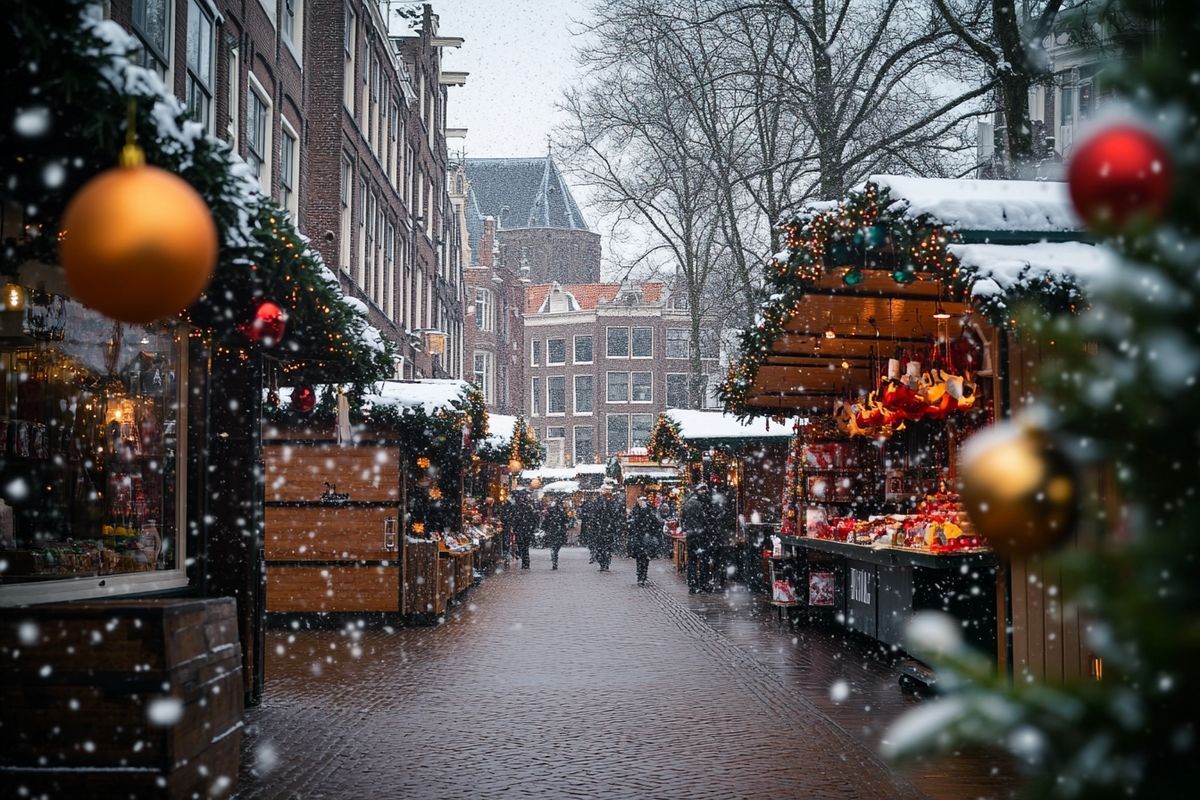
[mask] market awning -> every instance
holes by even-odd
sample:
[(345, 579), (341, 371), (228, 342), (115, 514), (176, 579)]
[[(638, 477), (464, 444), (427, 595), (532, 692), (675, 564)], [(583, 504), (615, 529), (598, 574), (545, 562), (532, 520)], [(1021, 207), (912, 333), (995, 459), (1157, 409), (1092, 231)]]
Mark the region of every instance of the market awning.
[(682, 480), (678, 468), (671, 466), (643, 464), (622, 465), (622, 480), (626, 483), (637, 481), (665, 483), (679, 482)]

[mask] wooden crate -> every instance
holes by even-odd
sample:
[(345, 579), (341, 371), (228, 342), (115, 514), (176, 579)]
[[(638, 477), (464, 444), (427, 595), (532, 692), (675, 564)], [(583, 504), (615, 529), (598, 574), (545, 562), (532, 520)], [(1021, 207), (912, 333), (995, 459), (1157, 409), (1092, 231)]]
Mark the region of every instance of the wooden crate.
[(336, 485), (337, 493), (348, 494), (351, 501), (376, 500), (399, 502), (400, 493), (400, 456), (396, 447), (347, 446), (325, 443), (306, 444), (269, 444), (263, 446), (263, 457), (266, 471), (265, 498), (268, 502), (317, 501), (327, 489), (326, 484)]
[(386, 518), (399, 519), (400, 507), (268, 506), (265, 511), (265, 556), (267, 560), (305, 561), (362, 560), (394, 560), (398, 558), (398, 534), (393, 532), (390, 550), (385, 546), (384, 527)]
[(400, 612), (400, 566), (398, 561), (385, 566), (368, 564), (302, 565), (268, 564), (266, 579), (266, 607), (269, 612)]
[[(241, 656), (233, 598), (212, 599), (95, 601), (4, 610), (0, 627), (0, 728), (4, 733), (4, 746), (0, 748), (0, 779), (6, 787), (25, 787), (31, 795), (169, 797), (232, 795), (238, 774), (243, 706)], [(155, 722), (153, 711), (161, 707), (176, 708), (177, 720), (170, 724)]]

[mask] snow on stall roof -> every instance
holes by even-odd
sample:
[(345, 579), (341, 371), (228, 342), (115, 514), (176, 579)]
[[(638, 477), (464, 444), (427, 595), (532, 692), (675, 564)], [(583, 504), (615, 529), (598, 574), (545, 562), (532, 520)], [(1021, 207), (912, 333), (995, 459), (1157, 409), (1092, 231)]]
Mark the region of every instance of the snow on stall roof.
[(647, 478), (665, 480), (675, 480), (680, 479), (680, 471), (677, 467), (652, 464), (635, 464), (622, 465), (622, 478), (627, 481), (632, 478)]
[(575, 478), (576, 472), (575, 468), (569, 467), (541, 467), (533, 469), (523, 469), (520, 475), (522, 480), (531, 480), (536, 477), (541, 479), (544, 483), (550, 481), (570, 480)]
[(758, 418), (743, 423), (733, 416), (716, 411), (707, 411), (684, 409), (668, 409), (665, 413), (675, 420), (680, 426), (681, 436), (684, 440), (695, 439), (777, 438), (785, 439), (791, 436), (792, 428), (790, 424), (776, 424), (771, 426), (768, 419)]
[(541, 490), (543, 494), (548, 493), (573, 493), (579, 491), (580, 485), (577, 480), (559, 480), (545, 484)]
[(908, 204), (904, 215), (914, 218), (925, 213), (958, 230), (1010, 231), (1074, 231), (1080, 229), (1081, 224), (1070, 202), (1066, 184), (1062, 182), (925, 178), (887, 175), (874, 175), (867, 180), (890, 190), (890, 196), (895, 202)]
[(488, 413), (488, 432), (485, 441), (494, 446), (504, 446), (511, 442), (516, 422), (517, 416), (492, 413)]
[(428, 379), (419, 381), (383, 381), (370, 385), (375, 391), (365, 395), (366, 406), (384, 405), (403, 406), (412, 408), (421, 407), (429, 415), (440, 409), (452, 409), (457, 402), (461, 401), (469, 386), (466, 382), (455, 379)]
[(593, 474), (604, 474), (608, 468), (605, 464), (579, 464), (574, 467), (574, 471), (576, 475)]
[(1022, 285), (1043, 284), (1046, 280), (1055, 281), (1065, 277), (1073, 279), (1077, 286), (1085, 291), (1112, 276), (1118, 267), (1117, 259), (1112, 252), (1104, 248), (1080, 242), (1042, 242), (1020, 245), (976, 244), (949, 244), (948, 250), (970, 274), (972, 296), (982, 298), (1005, 294)]

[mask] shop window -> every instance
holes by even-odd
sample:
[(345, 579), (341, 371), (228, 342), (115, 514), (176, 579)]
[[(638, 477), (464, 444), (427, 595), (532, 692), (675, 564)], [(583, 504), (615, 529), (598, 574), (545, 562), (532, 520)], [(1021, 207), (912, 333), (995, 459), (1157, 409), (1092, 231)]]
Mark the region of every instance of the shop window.
[[(186, 374), (181, 345), (169, 328), (121, 325), (67, 298), (30, 290), (26, 314), (0, 343), (0, 405), (6, 412), (0, 422), (0, 563), (0, 595), (22, 602), (51, 584), (56, 597), (109, 594), (136, 583), (145, 589), (185, 583), (179, 508), (182, 460), (178, 442), (187, 429), (180, 380)], [(122, 580), (80, 581), (65, 591), (53, 581), (127, 575)]]

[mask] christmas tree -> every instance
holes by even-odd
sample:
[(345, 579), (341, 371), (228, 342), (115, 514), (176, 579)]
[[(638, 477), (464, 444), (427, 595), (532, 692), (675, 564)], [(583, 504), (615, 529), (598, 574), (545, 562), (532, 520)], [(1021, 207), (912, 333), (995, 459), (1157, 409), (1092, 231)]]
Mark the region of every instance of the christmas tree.
[(1107, 476), (1105, 491), (1084, 494), (1080, 508), (1088, 534), (1075, 546), (1051, 556), (1071, 579), (1070, 598), (1091, 621), (1089, 646), (1103, 667), (1089, 680), (1057, 687), (997, 674), (988, 660), (963, 648), (955, 629), (934, 618), (915, 621), (912, 645), (939, 666), (940, 697), (897, 721), (889, 733), (885, 751), (897, 758), (974, 743), (1008, 748), (1028, 770), (1027, 795), (1037, 797), (1176, 797), (1196, 792), (1200, 662), (1200, 501), (1198, 497), (1200, 421), (1187, 422), (1200, 363), (1200, 318), (1195, 305), (1200, 262), (1199, 207), (1190, 191), (1200, 176), (1200, 31), (1194, 5), (1180, 0), (1128, 0), (1108, 9), (1108, 31), (1148, 31), (1147, 36), (1113, 37), (1128, 43), (1126, 56), (1101, 74), (1118, 86), (1124, 120), (1108, 123), (1076, 149), (1069, 175), (1075, 205), (1118, 262), (1117, 278), (1093, 288), (1085, 314), (1025, 318), (1023, 327), (1054, 343), (1055, 360), (1044, 365), (1039, 434), (1074, 464), (1077, 474)]

